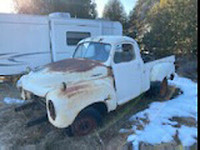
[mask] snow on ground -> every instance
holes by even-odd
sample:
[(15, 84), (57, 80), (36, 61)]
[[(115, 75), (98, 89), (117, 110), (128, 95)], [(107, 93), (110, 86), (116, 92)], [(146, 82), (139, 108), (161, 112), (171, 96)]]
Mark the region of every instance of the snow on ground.
[(3, 101), (4, 103), (9, 104), (22, 104), (26, 101), (24, 100), (18, 99), (9, 97), (5, 97)]
[[(177, 117), (192, 118), (197, 122), (197, 84), (186, 78), (182, 78), (177, 75), (173, 81), (169, 81), (169, 84), (175, 86), (179, 88), (184, 92), (180, 95), (171, 100), (166, 101), (162, 102), (155, 102), (150, 104), (149, 108), (143, 111), (138, 113), (130, 118), (130, 121), (133, 122), (132, 129), (134, 132), (134, 134), (130, 135), (127, 140), (133, 144), (134, 150), (139, 149), (139, 143), (142, 142), (150, 144), (158, 144), (172, 142), (174, 141), (174, 137), (178, 137), (178, 138), (183, 146), (190, 146), (196, 143), (197, 131), (197, 127), (195, 126), (178, 125), (179, 123), (171, 118)], [(138, 125), (142, 126), (142, 129), (137, 127)]]

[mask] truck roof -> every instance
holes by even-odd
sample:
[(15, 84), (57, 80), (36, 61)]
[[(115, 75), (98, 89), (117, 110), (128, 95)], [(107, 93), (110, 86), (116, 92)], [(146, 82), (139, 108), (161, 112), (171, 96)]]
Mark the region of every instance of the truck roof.
[(79, 42), (79, 44), (85, 42), (92, 42), (90, 41), (95, 42), (100, 42), (104, 43), (115, 44), (120, 42), (127, 41), (135, 42), (135, 40), (129, 37), (125, 36), (117, 36), (113, 35), (115, 36), (99, 36), (91, 37), (84, 39)]

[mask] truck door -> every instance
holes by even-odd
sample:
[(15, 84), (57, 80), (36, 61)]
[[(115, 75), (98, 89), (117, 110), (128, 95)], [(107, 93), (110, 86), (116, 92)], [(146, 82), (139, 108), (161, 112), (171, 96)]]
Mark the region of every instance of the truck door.
[(112, 65), (115, 81), (116, 92), (118, 101), (118, 105), (122, 104), (140, 95), (141, 93), (141, 76), (142, 68), (140, 58), (137, 57), (134, 49), (134, 45), (131, 43), (121, 43), (115, 47), (115, 51), (113, 59), (113, 63)]

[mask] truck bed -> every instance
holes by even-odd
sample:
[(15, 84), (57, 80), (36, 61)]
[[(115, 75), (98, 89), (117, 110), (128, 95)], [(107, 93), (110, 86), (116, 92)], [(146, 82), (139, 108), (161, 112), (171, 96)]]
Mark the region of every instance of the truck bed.
[(169, 56), (158, 59), (151, 59), (150, 61), (150, 59), (147, 61), (145, 62), (144, 60), (145, 65), (154, 65), (158, 63), (164, 62), (168, 62), (173, 63), (175, 62), (175, 56), (173, 55), (171, 56)]
[[(172, 56), (168, 56), (160, 59), (154, 60), (149, 61), (144, 63), (144, 67), (146, 71), (147, 75), (147, 77), (150, 77), (150, 81), (155, 81), (155, 78), (157, 78), (157, 79), (161, 77), (161, 78), (165, 76), (167, 73), (168, 72), (172, 72), (170, 73), (174, 72), (174, 68), (171, 66), (174, 66), (175, 58), (175, 57), (173, 54)], [(157, 66), (158, 67), (159, 65), (159, 68), (155, 69), (158, 71), (156, 71), (158, 76), (155, 77), (155, 70), (152, 70)], [(152, 75), (152, 71), (154, 72)], [(158, 81), (160, 81), (159, 79)], [(161, 70), (163, 71), (160, 71)]]
[[(164, 58), (166, 57), (154, 57), (156, 56), (152, 54), (146, 54), (141, 52), (141, 58), (143, 59), (144, 63), (150, 62), (156, 60), (158, 60)], [(167, 57), (169, 56), (165, 56)]]

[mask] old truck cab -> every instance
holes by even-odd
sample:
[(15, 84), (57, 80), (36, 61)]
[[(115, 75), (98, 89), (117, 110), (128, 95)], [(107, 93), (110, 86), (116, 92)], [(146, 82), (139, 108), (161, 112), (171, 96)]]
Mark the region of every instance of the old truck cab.
[(171, 78), (175, 72), (174, 64), (175, 58), (172, 56), (153, 61), (146, 63), (141, 59), (140, 50), (136, 41), (129, 37), (123, 36), (101, 36), (99, 37), (91, 37), (80, 41), (72, 57), (64, 60), (49, 64), (39, 69), (33, 70), (29, 74), (22, 76), (18, 83), (18, 87), (21, 89), (22, 97), (25, 99), (31, 99), (35, 95), (45, 99), (48, 120), (56, 127), (61, 128), (70, 128), (71, 133), (78, 135), (84, 135), (90, 132), (101, 122), (102, 118), (106, 113), (116, 109), (118, 105), (121, 105), (135, 98), (141, 94), (149, 90), (152, 82), (158, 81), (162, 83), (166, 83), (167, 79)]

